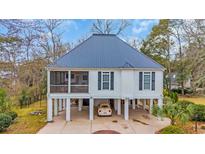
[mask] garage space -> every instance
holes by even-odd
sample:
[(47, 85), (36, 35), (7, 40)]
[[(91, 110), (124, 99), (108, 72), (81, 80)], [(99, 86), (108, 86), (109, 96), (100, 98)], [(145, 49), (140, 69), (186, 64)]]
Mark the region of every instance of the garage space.
[(130, 109), (130, 115), (129, 120), (124, 120), (123, 118), (123, 114), (120, 116), (116, 115), (116, 114), (111, 117), (97, 117), (96, 115), (94, 120), (88, 120), (88, 107), (83, 107), (82, 113), (77, 110), (77, 107), (73, 107), (72, 109), (71, 107), (72, 117), (72, 121), (70, 122), (66, 122), (65, 119), (65, 113), (64, 111), (59, 113), (59, 116), (54, 117), (54, 121), (53, 123), (49, 123), (38, 132), (38, 133), (43, 134), (91, 134), (97, 131), (106, 130), (113, 130), (118, 132), (122, 134), (152, 134), (156, 132), (156, 131), (169, 125), (170, 123), (169, 119), (163, 119), (163, 121), (149, 114), (148, 112), (141, 109), (135, 109), (137, 110)]
[(99, 118), (105, 118), (113, 116), (117, 114), (116, 112), (117, 110), (116, 111), (116, 106), (114, 102), (114, 99), (95, 99), (94, 102), (94, 119)]
[[(55, 117), (53, 116), (58, 116), (60, 112), (66, 111), (65, 112), (65, 119), (68, 123), (68, 121), (73, 121), (77, 120), (77, 118), (88, 120), (103, 119), (109, 119), (105, 116), (107, 115), (108, 117), (117, 116), (123, 119), (128, 120), (129, 120), (131, 111), (132, 110), (137, 111), (135, 110), (140, 109), (146, 111), (144, 112), (151, 113), (152, 106), (155, 104), (159, 104), (159, 100), (157, 99), (108, 99), (94, 98), (90, 97), (89, 99), (87, 98), (65, 98), (59, 97), (57, 98), (48, 100), (50, 101), (48, 108), (50, 109), (47, 111), (51, 111), (53, 112), (48, 112), (50, 122)], [(77, 112), (77, 116), (73, 116), (73, 112)], [(105, 105), (109, 107), (105, 111)], [(99, 105), (101, 105), (99, 111), (98, 109)], [(112, 113), (108, 114), (107, 113), (111, 111), (111, 112)], [(98, 114), (102, 116), (99, 117)]]

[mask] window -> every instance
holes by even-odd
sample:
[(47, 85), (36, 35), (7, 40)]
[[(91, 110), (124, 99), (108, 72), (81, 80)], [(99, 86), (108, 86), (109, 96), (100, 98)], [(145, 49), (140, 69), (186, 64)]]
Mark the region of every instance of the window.
[(114, 90), (114, 72), (98, 72), (98, 90)]
[(103, 72), (103, 75), (102, 80), (103, 78), (102, 82), (102, 86), (104, 90), (109, 90), (109, 86), (110, 82), (109, 81), (110, 77), (109, 76), (109, 72)]
[(144, 72), (144, 90), (150, 90), (150, 72)]

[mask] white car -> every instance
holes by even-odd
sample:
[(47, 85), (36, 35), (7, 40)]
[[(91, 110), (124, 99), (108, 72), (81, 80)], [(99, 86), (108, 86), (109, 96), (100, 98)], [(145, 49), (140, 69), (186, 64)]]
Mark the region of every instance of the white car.
[(112, 116), (112, 110), (109, 103), (101, 103), (98, 108), (98, 116)]

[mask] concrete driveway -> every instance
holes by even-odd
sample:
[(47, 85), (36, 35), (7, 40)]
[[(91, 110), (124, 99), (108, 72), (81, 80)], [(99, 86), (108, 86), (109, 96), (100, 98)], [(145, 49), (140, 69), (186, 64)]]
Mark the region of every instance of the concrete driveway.
[(72, 121), (70, 122), (66, 122), (65, 119), (65, 111), (61, 112), (58, 116), (54, 118), (54, 122), (50, 123), (49, 123), (41, 129), (38, 133), (39, 134), (90, 134), (100, 130), (113, 130), (118, 132), (122, 134), (153, 134), (158, 130), (169, 125), (170, 121), (167, 119), (159, 120), (155, 117), (151, 115), (146, 111), (139, 109), (134, 110), (130, 109), (129, 112), (130, 114), (128, 122), (124, 120), (123, 115), (119, 116), (115, 114), (111, 117), (98, 117), (95, 113), (95, 117), (93, 121), (88, 120), (88, 110), (85, 106), (81, 112), (77, 111), (77, 107), (72, 107), (71, 113), (71, 117)]

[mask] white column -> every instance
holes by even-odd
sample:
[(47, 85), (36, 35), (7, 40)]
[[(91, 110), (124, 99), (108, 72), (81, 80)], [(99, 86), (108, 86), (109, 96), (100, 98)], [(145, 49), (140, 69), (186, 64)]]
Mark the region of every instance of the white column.
[(124, 119), (127, 120), (129, 119), (129, 99), (125, 99), (124, 106)]
[(54, 116), (57, 116), (58, 114), (58, 105), (56, 97), (54, 100)]
[(117, 115), (121, 115), (121, 99), (118, 99), (117, 102)]
[(143, 99), (143, 110), (147, 109), (146, 108), (146, 99)]
[(163, 100), (164, 99), (160, 98), (158, 100), (158, 106), (161, 108), (163, 105)]
[(153, 103), (153, 99), (150, 99), (150, 107), (149, 105), (150, 109), (149, 107), (149, 113), (151, 114), (152, 113)]
[(63, 104), (63, 110), (65, 110), (66, 106), (65, 108), (66, 104), (66, 99), (64, 99)]
[(69, 94), (71, 90), (69, 89), (71, 89), (70, 84), (71, 86), (71, 71), (68, 71), (68, 92)]
[(63, 99), (59, 99), (59, 111), (63, 111), (62, 110)]
[(78, 102), (78, 111), (82, 111), (83, 99), (79, 99)]
[(94, 102), (93, 98), (90, 98), (89, 101), (89, 120), (93, 120), (93, 118), (94, 112), (93, 114), (94, 110)]
[(135, 99), (132, 99), (132, 109), (135, 110)]
[(114, 110), (117, 111), (117, 99), (114, 99)]
[(50, 72), (51, 71), (47, 70), (47, 92), (49, 95), (50, 91)]
[(66, 121), (70, 121), (71, 119), (71, 111), (70, 102), (70, 98), (67, 98), (66, 105)]
[(53, 120), (52, 113), (52, 98), (50, 97), (48, 97), (47, 104), (47, 121), (50, 122)]

